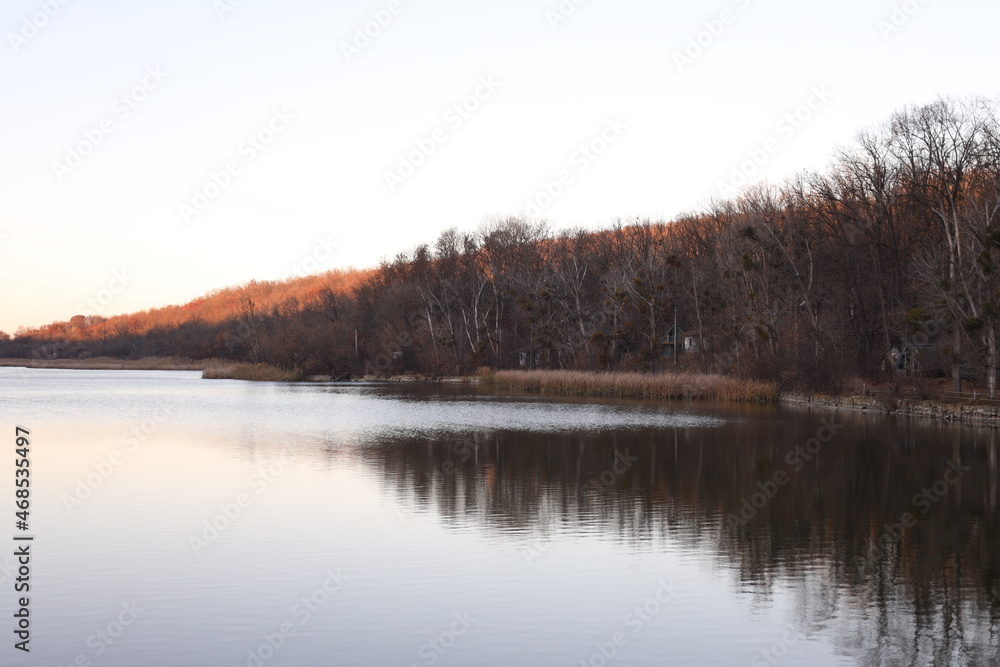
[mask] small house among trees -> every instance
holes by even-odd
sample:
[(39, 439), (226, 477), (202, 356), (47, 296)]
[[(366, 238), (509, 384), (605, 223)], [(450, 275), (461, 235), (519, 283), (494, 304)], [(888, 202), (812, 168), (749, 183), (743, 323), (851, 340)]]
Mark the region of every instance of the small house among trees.
[(938, 344), (923, 344), (910, 343), (901, 345), (893, 346), (887, 355), (886, 366), (895, 372), (930, 377), (943, 377), (947, 375), (949, 368), (949, 363)]
[(686, 332), (683, 327), (678, 325), (670, 328), (665, 337), (663, 343), (661, 356), (668, 357), (674, 356), (675, 350), (679, 356), (689, 352), (693, 352), (698, 349), (697, 340), (697, 336)]

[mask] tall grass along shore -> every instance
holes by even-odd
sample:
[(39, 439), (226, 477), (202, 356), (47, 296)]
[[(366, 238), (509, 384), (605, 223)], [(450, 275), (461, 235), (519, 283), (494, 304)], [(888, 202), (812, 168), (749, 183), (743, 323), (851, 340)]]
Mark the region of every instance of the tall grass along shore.
[(240, 363), (221, 367), (206, 369), (203, 373), (203, 379), (229, 379), (264, 382), (289, 382), (302, 381), (304, 377), (301, 372), (293, 371), (287, 371), (281, 368), (266, 364), (256, 364)]
[(771, 383), (753, 380), (744, 380), (717, 375), (682, 373), (669, 373), (647, 374), (549, 370), (527, 371), (493, 371), (484, 368), (480, 373), (480, 381), (498, 389), (564, 396), (630, 398), (659, 400), (674, 399), (697, 399), (753, 403), (775, 403), (778, 398), (777, 386)]

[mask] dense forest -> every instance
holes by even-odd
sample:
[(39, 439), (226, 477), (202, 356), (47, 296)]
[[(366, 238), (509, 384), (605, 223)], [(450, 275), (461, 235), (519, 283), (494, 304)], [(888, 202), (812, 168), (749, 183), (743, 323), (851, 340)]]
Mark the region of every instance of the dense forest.
[(553, 230), (542, 221), (517, 218), (487, 220), (475, 231), (446, 230), (437, 239), (368, 271), (342, 271), (281, 283), (255, 283), (218, 292), (190, 304), (111, 318), (85, 316), (0, 338), (0, 356), (60, 358), (170, 356), (211, 357), (263, 362), (316, 374), (467, 374), (480, 367), (651, 370), (673, 367), (775, 380), (785, 387), (836, 389), (855, 378), (878, 382), (898, 375), (893, 368), (973, 380), (994, 394), (996, 385), (997, 327), (1000, 316), (1000, 130), (995, 99), (947, 100), (903, 110), (837, 152), (826, 171), (800, 174), (782, 183), (757, 186), (672, 221), (622, 220), (603, 230)]

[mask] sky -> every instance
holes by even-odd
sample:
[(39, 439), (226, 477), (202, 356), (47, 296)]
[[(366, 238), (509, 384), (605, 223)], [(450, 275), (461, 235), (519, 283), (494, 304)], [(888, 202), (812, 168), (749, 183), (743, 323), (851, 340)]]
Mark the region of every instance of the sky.
[(522, 215), (547, 219), (553, 228), (597, 227), (634, 217), (668, 220), (761, 179), (777, 182), (801, 169), (820, 169), (861, 130), (879, 124), (900, 108), (946, 96), (997, 95), (999, 5), (979, 0), (842, 0), (836, 3), (781, 0), (664, 1), (612, 0), (379, 0), (337, 3), (314, 0), (5, 0), (0, 12), (0, 330), (8, 333), (81, 314), (107, 316), (187, 301), (225, 286), (347, 267), (367, 267), (436, 238), (445, 229), (475, 230), (486, 218)]

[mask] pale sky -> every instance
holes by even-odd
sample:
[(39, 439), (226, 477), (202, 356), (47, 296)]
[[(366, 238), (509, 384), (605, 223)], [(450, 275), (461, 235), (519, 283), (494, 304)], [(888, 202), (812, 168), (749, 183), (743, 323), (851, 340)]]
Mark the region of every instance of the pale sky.
[(313, 0), (6, 0), (0, 10), (0, 330), (8, 332), (82, 314), (110, 315), (186, 301), (223, 286), (345, 266), (369, 266), (435, 237), (448, 226), (474, 230), (487, 216), (540, 213), (556, 227), (601, 226), (630, 215), (665, 219), (706, 205), (751, 154), (762, 163), (748, 180), (778, 180), (801, 168), (823, 169), (836, 148), (905, 105), (928, 103), (940, 95), (998, 95), (997, 3), (978, 0), (839, 0), (726, 0), (700, 3), (641, 0), (506, 0), (502, 2), (407, 0), (326, 3)]

